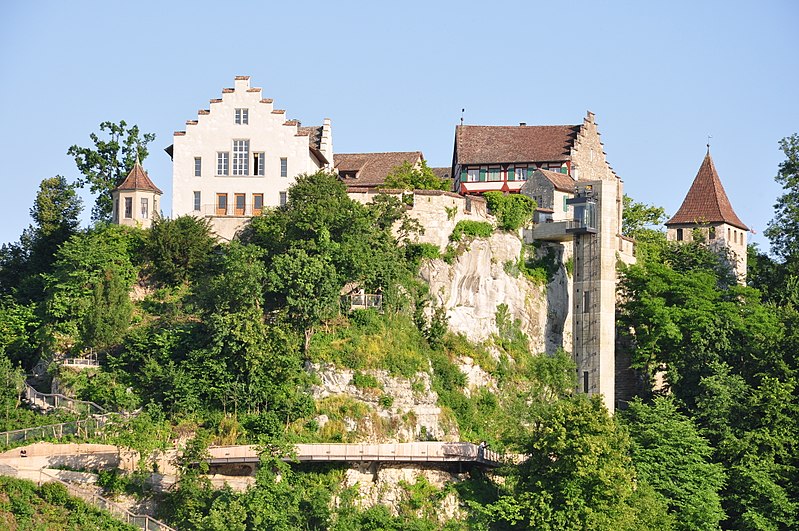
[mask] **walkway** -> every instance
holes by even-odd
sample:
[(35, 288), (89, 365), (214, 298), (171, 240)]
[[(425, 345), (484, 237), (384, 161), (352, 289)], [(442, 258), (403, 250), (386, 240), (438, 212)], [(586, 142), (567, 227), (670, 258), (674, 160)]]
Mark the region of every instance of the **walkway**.
[[(366, 444), (301, 444), (295, 445), (297, 461), (305, 463), (312, 462), (344, 462), (413, 463), (443, 464), (456, 463), (473, 464), (491, 468), (500, 466), (503, 460), (501, 455), (488, 449), (481, 450), (478, 445), (466, 442), (414, 442), (410, 443)], [(209, 448), (209, 464), (218, 464), (257, 463), (259, 459), (256, 446), (226, 446)], [(285, 460), (294, 460), (288, 456)]]

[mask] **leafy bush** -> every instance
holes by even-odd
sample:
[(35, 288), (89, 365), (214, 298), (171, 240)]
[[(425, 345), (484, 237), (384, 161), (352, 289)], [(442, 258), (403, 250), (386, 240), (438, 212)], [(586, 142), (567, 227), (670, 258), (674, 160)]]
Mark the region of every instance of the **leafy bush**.
[(457, 223), (450, 237), (450, 241), (459, 242), (464, 235), (468, 236), (485, 238), (490, 237), (493, 232), (493, 226), (488, 222), (483, 222), (467, 220), (462, 220)]
[(352, 383), (356, 388), (363, 389), (371, 388), (378, 389), (382, 389), (382, 385), (378, 381), (376, 377), (370, 374), (366, 374), (359, 371), (354, 371), (352, 379)]
[(527, 196), (520, 194), (507, 194), (497, 191), (484, 193), (489, 211), (497, 217), (499, 228), (509, 231), (515, 231), (529, 223), (532, 219), (534, 211), (536, 207), (536, 202)]
[(393, 405), (394, 401), (393, 397), (387, 394), (383, 394), (380, 398), (378, 402), (380, 406), (384, 409), (389, 409)]
[(442, 257), (438, 246), (430, 243), (426, 243), (411, 243), (406, 246), (406, 255), (411, 260), (417, 260), (422, 258), (435, 259)]

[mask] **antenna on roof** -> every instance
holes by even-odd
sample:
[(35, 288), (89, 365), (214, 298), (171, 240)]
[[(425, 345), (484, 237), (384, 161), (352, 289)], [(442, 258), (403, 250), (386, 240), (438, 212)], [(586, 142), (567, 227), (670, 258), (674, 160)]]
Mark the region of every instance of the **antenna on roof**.
[(464, 123), (464, 118), (465, 108), (462, 108), (462, 112), (460, 120), (460, 124), (463, 125)]

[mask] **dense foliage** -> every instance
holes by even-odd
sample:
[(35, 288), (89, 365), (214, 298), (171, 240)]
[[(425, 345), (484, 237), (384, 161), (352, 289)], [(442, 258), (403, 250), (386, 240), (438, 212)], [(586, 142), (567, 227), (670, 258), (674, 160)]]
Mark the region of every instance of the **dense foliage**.
[[(417, 226), (407, 220), (401, 201), (384, 195), (368, 206), (352, 201), (336, 176), (320, 173), (298, 177), (285, 206), (264, 211), (234, 242), (216, 242), (207, 223), (194, 218), (160, 219), (147, 231), (98, 223), (82, 231), (76, 225), (80, 203), (61, 177), (43, 181), (33, 212), (34, 224), (0, 252), (0, 418), (6, 430), (48, 419), (21, 407), (18, 398), (24, 375), (41, 356), (98, 348), (102, 367), (78, 372), (62, 368), (56, 376), (76, 395), (110, 408), (139, 412), (104, 429), (104, 437), (140, 452), (139, 475), (151, 471), (149, 456), (170, 447), (174, 439), (188, 440), (177, 484), (162, 507), (162, 517), (182, 529), (620, 529), (792, 529), (799, 526), (799, 398), (799, 290), (792, 227), (786, 220), (774, 221), (769, 230), (779, 260), (751, 250), (749, 286), (740, 285), (730, 270), (730, 258), (707, 248), (702, 241), (670, 243), (653, 227), (663, 220), (663, 209), (626, 200), (625, 228), (638, 238), (638, 263), (620, 270), (619, 327), (637, 370), (661, 385), (612, 416), (598, 398), (575, 395), (574, 366), (567, 352), (537, 355), (507, 305), (499, 304), (494, 317), (497, 333), (480, 345), (447, 331), (447, 317), (418, 277), (420, 261), (441, 256), (434, 246), (407, 243)], [(404, 432), (424, 441), (434, 434), (417, 428), (413, 414), (399, 411), (385, 378), (406, 382), (412, 393), (435, 398), (444, 431), (466, 441), (487, 441), (491, 448), (530, 456), (522, 465), (504, 467), (491, 477), (475, 471), (458, 484), (437, 489), (423, 476), (402, 483), (393, 511), (385, 507), (361, 508), (355, 487), (345, 487), (345, 469), (334, 466), (301, 466), (278, 459), (296, 442), (347, 442), (369, 435), (378, 439)], [(260, 444), (263, 451), (254, 487), (242, 493), (211, 488), (202, 459), (208, 444)], [(562, 264), (549, 246), (524, 246), (521, 256), (502, 265), (507, 273), (546, 283)], [(310, 386), (319, 384), (317, 368), (330, 365), (352, 372), (352, 385), (372, 402), (343, 394), (314, 399)], [(498, 195), (488, 199), (502, 229), (513, 230), (527, 219), (529, 203)], [(492, 224), (461, 221), (443, 258), (451, 260), (471, 239), (491, 236)], [(782, 142), (788, 159), (780, 168), (785, 218), (791, 216), (796, 138)], [(461, 502), (462, 518), (445, 523), (438, 508), (444, 498), (456, 495)], [(31, 515), (31, 506), (8, 494), (0, 502), (20, 522)], [(361, 292), (381, 297), (379, 308), (354, 309), (349, 296)], [(105, 471), (101, 483), (114, 491), (128, 484), (117, 472)], [(74, 512), (64, 518), (85, 518), (85, 509), (67, 504)], [(468, 383), (476, 373), (490, 383), (476, 388)], [(463, 364), (475, 366), (468, 378)]]
[(505, 194), (501, 192), (495, 191), (493, 192), (486, 192), (484, 195), (490, 213), (496, 217), (500, 229), (510, 231), (515, 231), (527, 225), (532, 220), (536, 205), (534, 200), (522, 194)]
[(0, 526), (4, 529), (34, 529), (44, 531), (79, 530), (84, 531), (136, 531), (136, 527), (120, 522), (108, 513), (94, 508), (82, 501), (69, 495), (67, 490), (63, 485), (56, 483), (46, 483), (39, 487), (29, 481), (0, 476)]
[(416, 166), (407, 161), (395, 168), (387, 175), (383, 188), (388, 189), (415, 190), (450, 190), (451, 186), (450, 180), (438, 177), (428, 166), (426, 162), (422, 160), (420, 165)]

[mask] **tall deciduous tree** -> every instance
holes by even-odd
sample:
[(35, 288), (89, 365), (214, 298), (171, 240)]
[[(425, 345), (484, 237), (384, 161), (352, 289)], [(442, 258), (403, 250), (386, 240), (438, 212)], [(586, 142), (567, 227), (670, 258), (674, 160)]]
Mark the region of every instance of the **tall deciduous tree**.
[(719, 523), (724, 517), (719, 492), (724, 482), (723, 466), (711, 461), (713, 450), (706, 439), (700, 437), (698, 429), (690, 419), (678, 411), (673, 397), (657, 397), (650, 406), (639, 400), (631, 402), (628, 409), (619, 414), (620, 419), (628, 426), (632, 442), (631, 449), (632, 459), (640, 479), (648, 483), (666, 499), (670, 511), (675, 517), (675, 529), (687, 531), (719, 529)]
[(787, 158), (780, 164), (776, 181), (783, 186), (784, 193), (778, 199), (775, 205), (775, 217), (769, 224), (765, 232), (771, 243), (771, 251), (782, 259), (792, 274), (799, 274), (799, 134), (794, 134), (781, 140), (778, 145)]
[(129, 126), (123, 119), (118, 124), (109, 121), (103, 122), (99, 125), (101, 134), (104, 138), (95, 133), (91, 133), (90, 137), (94, 145), (90, 147), (71, 146), (66, 153), (74, 158), (78, 169), (83, 176), (77, 180), (80, 187), (88, 184), (92, 193), (97, 195), (92, 211), (92, 219), (96, 221), (110, 221), (113, 206), (111, 194), (111, 190), (121, 183), (133, 166), (138, 156), (139, 160), (144, 160), (148, 154), (147, 145), (156, 138), (153, 133), (141, 134), (138, 125)]
[(448, 190), (452, 187), (449, 180), (440, 178), (428, 167), (426, 161), (422, 160), (421, 164), (417, 167), (406, 161), (401, 165), (392, 169), (392, 171), (387, 175), (383, 188), (390, 189), (419, 190)]
[(600, 399), (580, 395), (559, 400), (536, 414), (524, 451), (531, 456), (520, 465), (513, 492), (484, 508), (472, 506), (498, 529), (578, 530), (634, 529), (672, 529), (673, 519), (666, 513), (664, 501), (644, 482), (638, 481), (628, 453), (630, 442), (625, 432), (616, 425)]

